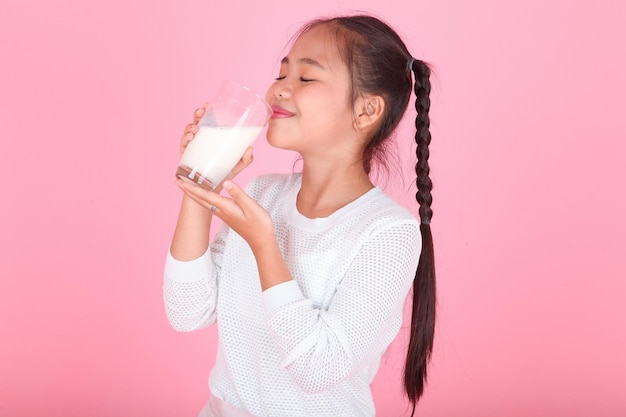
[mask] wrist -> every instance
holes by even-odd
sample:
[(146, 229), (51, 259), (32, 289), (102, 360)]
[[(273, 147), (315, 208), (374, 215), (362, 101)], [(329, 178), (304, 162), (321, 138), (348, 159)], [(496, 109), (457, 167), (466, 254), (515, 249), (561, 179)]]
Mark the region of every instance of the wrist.
[(181, 213), (184, 213), (190, 215), (199, 219), (206, 219), (210, 220), (212, 216), (212, 212), (201, 204), (186, 194), (184, 194), (181, 203)]
[(282, 257), (278, 244), (278, 243), (273, 231), (266, 235), (260, 239), (252, 240), (248, 243), (255, 257), (258, 261), (259, 258), (263, 258), (280, 256)]
[(260, 281), (262, 292), (276, 285), (292, 280), (291, 275), (286, 265), (276, 239), (275, 238), (262, 244), (261, 245), (260, 241), (258, 247), (252, 248), (258, 268)]

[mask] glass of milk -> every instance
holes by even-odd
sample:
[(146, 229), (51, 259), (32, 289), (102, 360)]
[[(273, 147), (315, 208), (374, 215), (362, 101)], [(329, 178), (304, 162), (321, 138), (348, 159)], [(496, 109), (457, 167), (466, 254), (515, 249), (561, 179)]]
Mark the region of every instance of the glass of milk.
[(221, 183), (241, 158), (246, 149), (253, 143), (268, 122), (272, 112), (271, 107), (259, 96), (246, 87), (231, 81), (224, 81), (219, 86), (216, 93), (198, 124), (199, 129), (184, 151), (175, 174), (182, 179), (196, 183), (206, 189), (211, 190)]

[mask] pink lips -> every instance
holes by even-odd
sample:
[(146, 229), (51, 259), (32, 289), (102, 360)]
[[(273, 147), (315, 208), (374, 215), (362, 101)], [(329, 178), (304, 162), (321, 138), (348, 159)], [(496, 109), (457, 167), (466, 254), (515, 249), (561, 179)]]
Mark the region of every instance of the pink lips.
[(281, 118), (286, 118), (294, 116), (294, 113), (291, 112), (279, 106), (274, 105), (272, 108), (273, 113), (272, 114), (272, 119)]

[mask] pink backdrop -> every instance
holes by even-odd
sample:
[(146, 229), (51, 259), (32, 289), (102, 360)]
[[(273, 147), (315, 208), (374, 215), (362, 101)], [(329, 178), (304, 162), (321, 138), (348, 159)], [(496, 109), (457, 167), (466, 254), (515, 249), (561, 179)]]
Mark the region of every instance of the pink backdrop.
[[(207, 397), (207, 375), (213, 361), (215, 329), (184, 335), (168, 328), (161, 300), (162, 267), (181, 196), (173, 181), (179, 137), (193, 110), (204, 101), (217, 81), (229, 77), (264, 92), (274, 76), (288, 38), (302, 22), (319, 15), (363, 10), (377, 14), (395, 25), (416, 56), (434, 64), (432, 171), (435, 183), (434, 228), (438, 265), (440, 314), (430, 384), (418, 411), (420, 416), (626, 416), (626, 306), (626, 252), (622, 241), (626, 233), (626, 118), (622, 115), (626, 93), (625, 1), (437, 1), (319, 0), (307, 3), (251, 0), (154, 2), (143, 0), (0, 0), (0, 173), (3, 179), (0, 218), (0, 416), (195, 416)], [(399, 381), (405, 339), (401, 336), (387, 354), (374, 386), (380, 416), (400, 416), (406, 409)], [(261, 139), (256, 144), (256, 163), (238, 182), (271, 170), (290, 171), (295, 156), (271, 149)], [(409, 180), (388, 190), (414, 211)], [(401, 154), (411, 147), (411, 119), (399, 134)]]

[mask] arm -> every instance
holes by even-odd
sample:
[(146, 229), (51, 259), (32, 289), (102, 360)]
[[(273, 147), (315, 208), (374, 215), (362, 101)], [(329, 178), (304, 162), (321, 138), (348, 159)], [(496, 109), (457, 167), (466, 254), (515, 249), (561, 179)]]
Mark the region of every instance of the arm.
[(191, 331), (209, 326), (216, 321), (217, 283), (221, 262), (221, 257), (228, 229), (224, 226), (215, 237), (209, 248), (195, 259), (184, 261), (175, 259), (171, 252), (167, 254), (164, 278), (163, 294), (166, 313), (171, 326), (177, 331)]
[[(215, 308), (216, 304), (218, 267), (226, 233), (226, 229), (216, 237), (208, 253), (212, 212), (192, 195), (185, 193), (183, 197), (176, 226), (166, 261), (163, 292), (166, 313), (173, 328), (182, 331), (189, 331), (208, 326), (215, 321)], [(206, 105), (195, 111), (193, 123), (186, 126), (181, 141), (181, 154), (198, 130), (197, 124), (206, 109)], [(252, 162), (252, 148), (248, 148), (241, 159), (227, 178), (232, 178)], [(220, 193), (221, 185), (210, 194)], [(176, 182), (184, 192), (181, 179)]]
[(404, 302), (411, 285), (421, 250), (419, 228), (416, 223), (397, 223), (379, 232), (363, 245), (339, 285), (327, 311), (317, 308), (302, 295), (298, 286), (288, 283), (276, 286), (264, 292), (264, 299), (268, 316), (268, 322), (277, 345), (283, 356), (282, 364), (292, 375), (294, 379), (304, 391), (312, 393), (324, 391), (361, 370), (378, 359), (396, 335), (400, 327)]
[(180, 210), (170, 248), (170, 252), (173, 258), (182, 261), (189, 261), (197, 258), (206, 252), (209, 244), (210, 228), (212, 217), (212, 213), (185, 195), (182, 200)]

